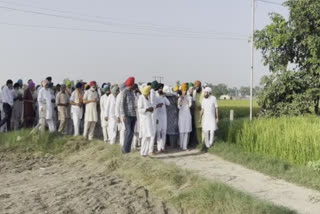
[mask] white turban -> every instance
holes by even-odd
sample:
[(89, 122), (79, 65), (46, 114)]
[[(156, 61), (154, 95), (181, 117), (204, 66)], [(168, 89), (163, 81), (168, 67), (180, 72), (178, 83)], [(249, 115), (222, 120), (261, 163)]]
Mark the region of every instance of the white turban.
[(204, 90), (204, 92), (211, 93), (212, 91), (213, 90), (209, 87), (206, 87)]
[(171, 87), (170, 87), (166, 85), (165, 87), (164, 85), (163, 92), (167, 94), (171, 94), (172, 92), (172, 91)]

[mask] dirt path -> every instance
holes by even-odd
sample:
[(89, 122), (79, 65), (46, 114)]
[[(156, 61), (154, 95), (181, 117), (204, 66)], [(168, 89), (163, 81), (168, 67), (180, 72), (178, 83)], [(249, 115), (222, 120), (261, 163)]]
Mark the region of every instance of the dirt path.
[(176, 213), (171, 209), (169, 209), (165, 203), (161, 201), (153, 199), (149, 194), (148, 190), (141, 186), (136, 186), (112, 174), (108, 175), (99, 167), (92, 169), (81, 162), (79, 165), (70, 165), (58, 160), (51, 156), (41, 158), (19, 157), (9, 157), (0, 155), (0, 213), (6, 214), (33, 213), (53, 213), (51, 214), (93, 213), (132, 214), (163, 213), (163, 214)]
[(276, 179), (258, 172), (245, 168), (242, 166), (226, 161), (219, 157), (212, 154), (202, 153), (196, 150), (186, 152), (180, 152), (174, 151), (169, 153), (156, 156), (158, 158), (166, 162), (173, 163), (182, 168), (195, 171), (200, 175), (210, 179), (218, 180), (231, 186), (243, 192), (247, 192), (257, 198), (271, 202), (277, 205), (284, 206), (297, 211), (298, 213), (307, 214), (320, 214), (320, 192), (295, 185), (282, 180)]

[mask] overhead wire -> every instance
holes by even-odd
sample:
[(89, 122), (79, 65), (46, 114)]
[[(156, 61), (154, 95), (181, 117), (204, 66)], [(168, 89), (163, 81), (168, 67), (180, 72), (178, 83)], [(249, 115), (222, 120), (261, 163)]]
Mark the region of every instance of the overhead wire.
[[(139, 28), (143, 30), (158, 31), (164, 32), (168, 32), (168, 31), (192, 34), (199, 34), (212, 35), (212, 34), (216, 35), (218, 34), (223, 35), (244, 36), (248, 36), (242, 34), (231, 32), (222, 32), (214, 31), (211, 29), (204, 31), (198, 31), (194, 29), (190, 28), (182, 27), (177, 27), (152, 23), (148, 22), (128, 21), (130, 23), (123, 23), (123, 21), (114, 18), (99, 16), (94, 16), (82, 13), (72, 12), (74, 11), (60, 10), (54, 9), (46, 7), (41, 7), (28, 4), (24, 4), (20, 3), (7, 1), (3, 0), (0, 0), (0, 2), (7, 4), (12, 4), (12, 5), (28, 7), (35, 9), (45, 10), (57, 13), (71, 14), (79, 16), (83, 16), (89, 18), (94, 18), (86, 21), (95, 22), (102, 24), (102, 22), (109, 25), (116, 26), (115, 25), (124, 27)], [(82, 17), (67, 17), (69, 18), (82, 19)], [(42, 13), (40, 12), (36, 11), (37, 14)], [(6, 9), (10, 9), (7, 6)], [(23, 12), (28, 12), (24, 10)], [(20, 12), (22, 12), (20, 8)], [(27, 11), (30, 12), (32, 11)], [(40, 14), (43, 15), (45, 14)]]
[(175, 35), (157, 34), (143, 33), (129, 32), (121, 31), (103, 30), (91, 29), (81, 28), (53, 26), (40, 25), (20, 24), (14, 23), (0, 22), (1, 25), (15, 26), (18, 27), (36, 28), (49, 29), (62, 30), (75, 31), (90, 32), (103, 33), (122, 34), (129, 35), (155, 37), (170, 38), (174, 37), (179, 38), (194, 39), (198, 39), (219, 40), (241, 40), (245, 41), (249, 40), (247, 38), (235, 37), (205, 37), (193, 36)]

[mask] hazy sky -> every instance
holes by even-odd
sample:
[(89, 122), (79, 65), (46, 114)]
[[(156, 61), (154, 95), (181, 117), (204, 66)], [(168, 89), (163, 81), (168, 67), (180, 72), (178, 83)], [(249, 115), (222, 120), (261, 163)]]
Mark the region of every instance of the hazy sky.
[[(248, 42), (251, 26), (251, 0), (120, 0), (0, 0), (0, 80), (1, 86), (7, 79), (11, 78), (15, 81), (19, 78), (26, 80), (31, 78), (38, 82), (47, 76), (51, 75), (56, 83), (67, 77), (73, 79), (96, 80), (100, 83), (105, 82), (121, 82), (129, 76), (135, 76), (138, 82), (150, 81), (155, 76), (163, 76), (166, 84), (172, 84), (179, 80), (183, 82), (199, 79), (205, 82), (216, 83), (225, 83), (230, 86), (250, 85), (250, 46)], [(256, 13), (256, 28), (260, 29), (270, 22), (268, 13), (277, 12), (286, 16), (288, 12), (286, 8), (276, 5), (257, 2)], [(255, 84), (259, 84), (261, 76), (268, 73), (267, 69), (262, 65), (261, 58), (256, 51), (255, 64)], [(29, 27), (4, 25), (6, 23), (28, 25)], [(273, 0), (282, 4), (284, 0)], [(81, 16), (77, 14), (85, 14), (90, 16)], [(64, 30), (50, 27), (64, 28)]]

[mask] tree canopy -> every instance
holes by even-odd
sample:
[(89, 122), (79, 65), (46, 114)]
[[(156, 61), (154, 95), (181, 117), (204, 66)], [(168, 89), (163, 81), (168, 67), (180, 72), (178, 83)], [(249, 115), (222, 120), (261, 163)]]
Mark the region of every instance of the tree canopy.
[(255, 32), (255, 47), (261, 51), (264, 63), (269, 69), (271, 74), (263, 78), (261, 82), (264, 88), (260, 94), (258, 101), (264, 110), (265, 114), (271, 116), (310, 114), (313, 106), (315, 113), (318, 113), (319, 100), (320, 96), (320, 5), (320, 1), (310, 0), (289, 0), (283, 4), (289, 8), (289, 16), (288, 20), (279, 14), (273, 13), (270, 16), (272, 22), (263, 29)]

